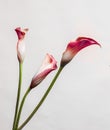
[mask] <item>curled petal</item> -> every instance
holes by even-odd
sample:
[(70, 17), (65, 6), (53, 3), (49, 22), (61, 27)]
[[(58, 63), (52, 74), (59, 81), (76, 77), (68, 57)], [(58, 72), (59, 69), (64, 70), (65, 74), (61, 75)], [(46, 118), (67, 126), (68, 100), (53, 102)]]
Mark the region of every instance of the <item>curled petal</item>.
[(80, 37), (75, 40), (77, 41), (71, 41), (67, 46), (67, 47), (62, 56), (61, 62), (61, 66), (64, 66), (71, 61), (76, 54), (81, 50), (86, 47), (91, 46), (89, 45), (94, 45), (95, 44), (100, 46), (100, 44), (93, 39), (91, 38), (84, 37)]
[(47, 54), (40, 69), (38, 73), (36, 74), (35, 75), (32, 79), (30, 87), (31, 89), (35, 87), (44, 80), (47, 75), (52, 71), (56, 69), (57, 69), (57, 63), (53, 56), (48, 54)]
[(27, 33), (28, 29), (26, 28), (27, 29), (22, 29), (19, 27), (15, 29), (16, 32), (18, 37), (17, 48), (17, 54), (19, 62), (23, 62), (24, 61), (25, 53), (25, 41), (24, 43), (25, 34)]
[(18, 38), (18, 40), (20, 40), (24, 39), (26, 32), (27, 34), (28, 28), (22, 29), (19, 27), (14, 30), (16, 31)]

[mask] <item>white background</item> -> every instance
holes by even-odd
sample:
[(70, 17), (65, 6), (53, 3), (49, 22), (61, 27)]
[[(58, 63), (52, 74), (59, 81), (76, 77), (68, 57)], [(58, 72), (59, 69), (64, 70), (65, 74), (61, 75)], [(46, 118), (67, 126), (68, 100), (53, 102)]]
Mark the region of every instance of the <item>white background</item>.
[[(23, 73), (22, 96), (25, 91), (29, 85), (32, 77), (38, 70), (46, 54), (46, 53), (50, 53), (57, 59), (59, 65), (62, 54), (70, 40), (75, 40), (77, 37), (82, 36), (90, 37), (94, 39), (99, 42), (102, 46), (102, 48), (94, 45), (87, 48), (78, 53), (76, 57), (67, 65), (61, 74), (54, 87), (44, 103), (41, 107), (38, 112), (34, 117), (23, 130), (92, 130), (110, 130), (110, 13), (110, 4), (109, 0), (0, 0), (0, 130), (12, 130), (12, 125), (14, 113), (14, 109), (16, 98), (18, 79), (18, 63), (16, 54), (16, 50), (17, 36), (14, 30), (17, 27), (28, 27), (29, 31), (26, 36), (26, 57), (24, 63), (23, 69)], [(47, 88), (50, 82), (57, 71), (54, 71), (36, 88), (32, 91), (26, 100), (21, 118), (20, 125), (27, 116), (31, 112), (36, 105)]]

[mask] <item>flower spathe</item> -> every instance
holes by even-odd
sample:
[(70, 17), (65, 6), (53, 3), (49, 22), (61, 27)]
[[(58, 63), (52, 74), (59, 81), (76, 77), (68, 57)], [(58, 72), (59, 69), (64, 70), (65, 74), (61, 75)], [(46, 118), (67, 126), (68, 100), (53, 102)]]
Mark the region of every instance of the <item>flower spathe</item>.
[(25, 41), (24, 43), (25, 34), (27, 33), (28, 29), (29, 28), (22, 29), (19, 27), (15, 29), (16, 32), (18, 37), (17, 48), (17, 56), (20, 63), (22, 63), (24, 61), (25, 53)]
[(63, 67), (70, 62), (77, 53), (84, 48), (90, 46), (90, 45), (94, 45), (95, 44), (100, 46), (100, 44), (93, 39), (91, 38), (84, 37), (80, 37), (75, 40), (77, 41), (73, 41), (69, 42), (69, 45), (68, 43), (67, 47), (62, 56), (61, 62), (61, 66)]
[(31, 83), (30, 88), (31, 89), (35, 87), (44, 80), (45, 77), (52, 71), (56, 69), (57, 69), (57, 63), (53, 56), (49, 54), (46, 54), (46, 56), (40, 68), (40, 69), (36, 75), (35, 73), (35, 75), (32, 79)]

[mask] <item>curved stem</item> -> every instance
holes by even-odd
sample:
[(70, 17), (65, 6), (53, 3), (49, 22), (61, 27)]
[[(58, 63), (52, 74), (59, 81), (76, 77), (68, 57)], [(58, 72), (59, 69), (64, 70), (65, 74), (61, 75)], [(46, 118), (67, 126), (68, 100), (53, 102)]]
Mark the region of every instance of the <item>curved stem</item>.
[(29, 87), (24, 95), (22, 99), (18, 113), (15, 126), (15, 130), (17, 130), (19, 123), (22, 110), (24, 103), (25, 100), (31, 89), (29, 88), (31, 87)]
[(63, 68), (64, 67), (60, 67), (54, 78), (49, 86), (47, 90), (43, 96), (38, 104), (33, 111), (29, 116), (24, 122), (17, 130), (21, 130), (31, 119), (40, 107), (46, 98), (53, 86), (58, 77), (61, 72)]
[(21, 90), (22, 78), (22, 68), (23, 64), (19, 62), (19, 79), (18, 88), (17, 97), (15, 109), (15, 113), (14, 117), (13, 126), (12, 130), (14, 130), (16, 122), (16, 121), (18, 110), (19, 103)]

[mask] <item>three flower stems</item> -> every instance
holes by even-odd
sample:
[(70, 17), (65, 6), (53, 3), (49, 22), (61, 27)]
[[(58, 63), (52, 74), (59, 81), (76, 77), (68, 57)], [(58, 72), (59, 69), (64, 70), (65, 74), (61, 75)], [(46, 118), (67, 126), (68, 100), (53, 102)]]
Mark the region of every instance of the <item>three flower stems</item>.
[(20, 105), (19, 107), (20, 93), (21, 89), (22, 77), (22, 64), (20, 64), (19, 67), (19, 80), (18, 91), (16, 104), (15, 115), (13, 125), (13, 129), (11, 130), (21, 130), (31, 119), (38, 110), (42, 104), (45, 100), (53, 86), (58, 77), (61, 72), (63, 68), (64, 67), (59, 67), (59, 68), (55, 76), (50, 84), (48, 88), (39, 102), (32, 112), (27, 118), (21, 125), (22, 126), (18, 127), (19, 123), (22, 110), (25, 100), (31, 89), (29, 88), (31, 87), (28, 88), (24, 95), (20, 104)]
[(25, 41), (24, 43), (25, 34), (26, 34), (28, 30), (27, 28), (23, 29), (19, 27), (15, 29), (16, 32), (18, 37), (17, 48), (17, 55), (19, 63), (19, 76), (18, 89), (16, 103), (15, 109), (15, 113), (14, 117), (13, 126), (12, 130), (20, 130), (27, 124), (37, 111), (40, 107), (46, 98), (53, 86), (59, 75), (66, 64), (68, 64), (79, 51), (88, 46), (95, 44), (100, 46), (100, 44), (93, 39), (85, 37), (80, 37), (78, 38), (74, 41), (69, 42), (66, 49), (63, 53), (62, 58), (60, 64), (60, 66), (55, 76), (40, 101), (36, 106), (34, 110), (32, 112), (23, 123), (20, 127), (19, 124), (19, 123), (23, 107), (25, 100), (31, 90), (32, 89), (38, 85), (50, 72), (56, 69), (57, 69), (57, 63), (53, 56), (48, 54), (46, 56), (41, 67), (39, 72), (33, 77), (30, 85), (21, 100), (21, 94), (22, 76), (22, 70), (25, 53)]

